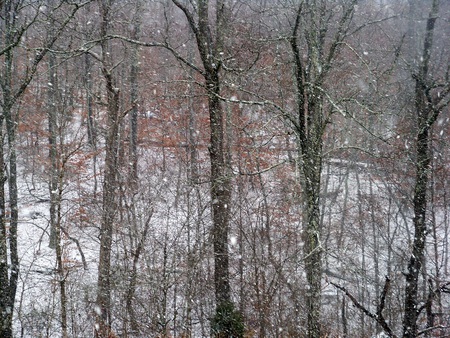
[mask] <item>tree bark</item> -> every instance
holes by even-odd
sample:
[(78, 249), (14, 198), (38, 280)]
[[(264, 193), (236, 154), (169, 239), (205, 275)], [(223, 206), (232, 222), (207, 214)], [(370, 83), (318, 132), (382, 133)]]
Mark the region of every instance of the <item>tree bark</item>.
[(68, 337), (67, 328), (67, 310), (66, 281), (63, 260), (63, 248), (61, 242), (61, 205), (63, 189), (64, 165), (62, 162), (61, 155), (58, 151), (58, 147), (57, 143), (58, 137), (58, 119), (57, 117), (59, 104), (58, 95), (58, 87), (57, 74), (55, 62), (55, 56), (49, 53), (48, 66), (49, 85), (48, 92), (48, 133), (50, 168), (49, 194), (50, 196), (50, 234), (49, 247), (55, 250), (57, 267), (59, 279), (60, 303), (60, 313), (62, 336), (64, 338)]
[[(139, 45), (133, 45), (132, 48), (130, 75), (130, 100), (133, 106), (133, 108), (130, 113), (130, 161), (131, 165), (130, 176), (130, 182), (133, 189), (137, 191), (138, 173), (138, 154), (137, 150), (138, 136), (138, 112), (137, 108), (138, 92), (139, 55)], [(133, 26), (132, 39), (138, 40), (140, 36), (141, 18), (141, 14), (142, 6), (140, 0), (137, 3), (136, 13), (133, 22)]]
[(11, 301), (9, 289), (10, 281), (8, 267), (8, 238), (6, 214), (5, 184), (7, 179), (4, 173), (5, 164), (4, 161), (4, 146), (3, 129), (4, 119), (2, 115), (0, 118), (0, 337), (8, 338), (12, 337), (12, 315), (13, 305)]
[[(8, 149), (7, 149), (9, 169), (9, 176), (4, 178), (8, 180), (10, 217), (9, 222), (9, 236), (7, 235), (6, 230), (2, 230), (8, 238), (9, 246), (9, 258), (8, 255), (8, 248), (3, 248), (6, 254), (4, 257), (0, 257), (4, 262), (6, 266), (3, 271), (2, 282), (0, 286), (5, 302), (2, 302), (1, 325), (0, 330), (1, 336), (7, 338), (12, 337), (12, 322), (14, 303), (17, 287), (19, 271), (19, 260), (17, 248), (18, 205), (17, 178), (17, 159), (15, 146), (16, 130), (16, 119), (13, 112), (14, 101), (13, 84), (13, 50), (11, 49), (4, 54), (4, 62), (2, 78), (2, 82), (3, 100), (2, 105), (3, 115), (6, 122), (6, 128)], [(7, 1), (4, 6), (5, 30), (5, 46), (14, 42), (14, 36), (15, 23), (13, 16), (17, 15), (16, 9), (12, 1)], [(5, 194), (4, 187), (2, 187), (2, 210), (2, 214), (5, 215)], [(3, 217), (3, 227), (5, 227), (5, 218)], [(10, 266), (9, 273), (7, 266), (9, 261)], [(3, 165), (2, 172), (5, 168), (6, 164)], [(4, 180), (2, 180), (2, 185), (4, 184)]]
[[(325, 43), (325, 38), (328, 33), (328, 24), (323, 16), (328, 10), (326, 1), (310, 4), (306, 10), (303, 2), (299, 5), (290, 41), (294, 67), (297, 115), (284, 116), (291, 124), (298, 143), (298, 171), (302, 173), (302, 178), (301, 182), (304, 205), (303, 227), (304, 257), (307, 284), (306, 289), (307, 333), (308, 338), (319, 338), (321, 334), (320, 322), (321, 312), (322, 246), (320, 241), (321, 231), (321, 221), (320, 198), (324, 132), (331, 114), (326, 112), (323, 105), (324, 97), (322, 88), (339, 48), (349, 28), (356, 1), (352, 1), (345, 5), (341, 16), (338, 20), (338, 25), (329, 45)], [(306, 50), (302, 49), (298, 41), (301, 34), (308, 45)]]
[(417, 115), (416, 158), (416, 177), (413, 200), (414, 216), (413, 220), (414, 230), (414, 239), (412, 245), (412, 251), (409, 260), (405, 281), (404, 315), (403, 324), (403, 338), (410, 338), (417, 337), (418, 329), (418, 286), (420, 273), (425, 256), (425, 243), (427, 235), (426, 213), (427, 209), (427, 202), (428, 182), (430, 170), (430, 156), (429, 151), (431, 129), (439, 114), (439, 110), (433, 102), (430, 102), (428, 82), (428, 76), (430, 58), (433, 44), (433, 36), (435, 24), (439, 10), (439, 0), (433, 0), (429, 16), (426, 23), (426, 29), (421, 61), (418, 74), (414, 74), (415, 84), (415, 110)]
[[(111, 59), (108, 40), (102, 39), (100, 44), (102, 53), (101, 58), (101, 70), (106, 84), (107, 106), (107, 125), (105, 145), (105, 161), (103, 191), (102, 214), (100, 236), (100, 247), (98, 273), (95, 336), (97, 338), (108, 338), (111, 332), (111, 284), (110, 277), (112, 240), (114, 223), (116, 212), (116, 205), (115, 194), (117, 186), (117, 166), (118, 162), (117, 158), (119, 135), (119, 125), (120, 121), (119, 110), (119, 90), (115, 84), (115, 80), (111, 72), (113, 67)], [(101, 25), (101, 37), (107, 36), (110, 17), (109, 18), (112, 2), (107, 0), (100, 1)]]
[(195, 36), (198, 49), (203, 67), (203, 72), (208, 98), (208, 108), (210, 120), (210, 142), (209, 149), (211, 173), (211, 192), (213, 227), (212, 233), (214, 250), (214, 271), (216, 307), (226, 304), (231, 303), (229, 271), (228, 235), (229, 227), (231, 192), (231, 182), (229, 172), (225, 142), (224, 114), (220, 100), (220, 87), (221, 81), (220, 74), (223, 49), (223, 40), (225, 25), (224, 1), (216, 1), (216, 17), (214, 37), (209, 20), (209, 0), (198, 0), (198, 22), (195, 21), (194, 16), (188, 9), (177, 0), (173, 0), (174, 4), (183, 11)]
[[(319, 196), (321, 184), (322, 156), (322, 141), (323, 121), (321, 107), (321, 93), (317, 97), (312, 93), (308, 93), (308, 88), (305, 84), (307, 74), (304, 70), (304, 66), (297, 41), (297, 37), (303, 8), (300, 6), (298, 12), (291, 42), (291, 46), (295, 62), (297, 101), (298, 115), (296, 133), (298, 145), (298, 169), (303, 175), (302, 181), (305, 212), (303, 219), (305, 267), (307, 281), (306, 300), (307, 322), (307, 334), (309, 338), (319, 338), (321, 333), (320, 326), (321, 298), (322, 254), (322, 249), (320, 245), (320, 206)], [(313, 45), (317, 52), (318, 45)], [(311, 65), (317, 67), (317, 62)]]

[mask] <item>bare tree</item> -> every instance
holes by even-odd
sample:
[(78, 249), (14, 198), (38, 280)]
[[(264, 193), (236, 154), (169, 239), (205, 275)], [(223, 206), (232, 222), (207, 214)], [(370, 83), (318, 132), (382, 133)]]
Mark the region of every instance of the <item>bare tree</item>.
[[(321, 336), (320, 322), (321, 304), (322, 255), (320, 201), (324, 133), (334, 107), (327, 106), (324, 102), (327, 98), (324, 88), (333, 63), (336, 58), (348, 31), (352, 18), (356, 1), (343, 1), (340, 5), (340, 17), (336, 18), (327, 1), (311, 2), (305, 2), (301, 1), (297, 9), (290, 42), (294, 63), (296, 99), (296, 114), (285, 114), (297, 139), (298, 149), (298, 169), (302, 174), (301, 184), (303, 189), (304, 203), (304, 258), (307, 281), (306, 304), (308, 337), (317, 338)], [(330, 20), (339, 20), (334, 33), (329, 30)], [(326, 40), (331, 37), (331, 41)]]
[[(1, 246), (0, 290), (0, 295), (2, 299), (0, 307), (0, 335), (6, 337), (12, 337), (12, 317), (19, 273), (19, 264), (17, 234), (18, 218), (17, 160), (16, 143), (18, 120), (18, 113), (15, 108), (38, 70), (38, 66), (78, 10), (84, 4), (71, 4), (67, 13), (54, 29), (52, 35), (43, 41), (32, 58), (28, 60), (29, 64), (24, 73), (16, 72), (16, 59), (21, 49), (20, 42), (23, 36), (30, 28), (38, 22), (38, 18), (42, 15), (39, 2), (36, 7), (24, 5), (24, 1), (18, 0), (9, 0), (0, 2), (0, 7), (2, 18), (1, 29), (3, 43), (0, 54), (3, 60), (1, 70), (2, 74), (1, 83), (1, 90), (2, 98), (0, 105), (2, 110), (1, 129), (6, 122), (7, 139), (8, 169), (9, 207), (11, 211), (9, 234), (8, 239), (9, 251), (6, 244), (7, 240), (5, 224), (5, 204), (2, 205), (1, 216), (2, 220), (0, 225), (2, 228), (0, 234)], [(5, 202), (5, 191), (2, 187), (3, 194), (0, 200)], [(3, 154), (5, 153), (5, 145), (2, 138)], [(55, 9), (61, 8), (61, 3), (57, 3)], [(1, 185), (5, 183), (3, 178)], [(8, 272), (8, 260), (10, 268)]]
[(95, 57), (100, 63), (106, 89), (106, 108), (107, 120), (105, 146), (105, 163), (103, 187), (103, 192), (102, 213), (100, 235), (100, 252), (99, 257), (97, 289), (95, 337), (102, 338), (110, 337), (111, 332), (111, 278), (110, 274), (111, 266), (111, 253), (114, 223), (117, 211), (117, 203), (115, 195), (117, 187), (118, 179), (117, 175), (118, 157), (119, 127), (121, 118), (120, 110), (120, 93), (113, 73), (115, 66), (113, 62), (109, 42), (106, 38), (110, 28), (113, 1), (109, 0), (103, 0), (99, 2), (99, 8), (101, 16), (100, 31), (100, 39), (101, 55)]
[[(228, 240), (231, 200), (231, 179), (229, 169), (228, 156), (225, 141), (225, 115), (221, 103), (221, 76), (224, 54), (224, 42), (229, 22), (229, 9), (225, 1), (221, 0), (216, 1), (214, 5), (206, 0), (200, 0), (190, 9), (181, 1), (173, 0), (174, 4), (182, 10), (195, 37), (196, 44), (203, 68), (196, 67), (189, 63), (204, 79), (204, 84), (207, 94), (210, 123), (210, 142), (209, 149), (211, 172), (211, 196), (213, 223), (212, 233), (214, 249), (214, 269), (216, 308), (216, 317), (219, 321), (213, 331), (219, 337), (239, 334), (233, 331), (233, 323), (227, 318), (229, 314), (235, 312), (232, 304), (230, 290)], [(215, 19), (210, 18), (210, 9), (214, 6)]]
[[(386, 263), (388, 275), (383, 289), (376, 301), (376, 312), (370, 311), (370, 306), (355, 298), (349, 290), (338, 286), (351, 300), (358, 309), (377, 322), (380, 328), (390, 337), (398, 337), (397, 331), (401, 329), (395, 326), (395, 321), (391, 320), (393, 312), (388, 312), (388, 305), (395, 306), (393, 296), (391, 300), (389, 295), (396, 295), (403, 304), (397, 306), (397, 311), (403, 313), (402, 337), (409, 338), (423, 335), (428, 336), (441, 327), (434, 324), (433, 302), (435, 297), (445, 290), (445, 283), (434, 285), (427, 269), (427, 238), (430, 232), (436, 234), (436, 229), (429, 229), (435, 225), (428, 220), (428, 204), (432, 196), (429, 182), (433, 168), (431, 158), (431, 148), (433, 144), (433, 126), (443, 111), (447, 109), (449, 102), (448, 58), (444, 70), (438, 64), (438, 49), (434, 42), (438, 32), (437, 25), (441, 5), (439, 0), (432, 0), (426, 4), (422, 3), (419, 5), (430, 5), (423, 32), (421, 28), (410, 29), (415, 36), (410, 40), (413, 52), (403, 45), (395, 49), (396, 58), (403, 59), (405, 68), (397, 67), (396, 77), (407, 76), (405, 82), (412, 85), (411, 96), (407, 96), (412, 102), (412, 112), (411, 119), (413, 123), (406, 133), (407, 142), (411, 141), (415, 145), (410, 155), (412, 166), (405, 169), (407, 178), (403, 184), (413, 186), (409, 193), (406, 189), (400, 192), (406, 196), (410, 194), (411, 206), (397, 206), (408, 235), (408, 219), (401, 207), (411, 210), (414, 216), (412, 220), (412, 231), (410, 238), (406, 238), (410, 246), (397, 263), (392, 258), (392, 245), (396, 242), (395, 231), (389, 230), (389, 241), (387, 250), (390, 258)], [(402, 284), (397, 277), (389, 276), (394, 265), (402, 265), (396, 268), (405, 269), (406, 264), (404, 288), (398, 286), (394, 289), (395, 284)], [(390, 177), (385, 184), (390, 201), (393, 194), (388, 185), (395, 182), (395, 177)], [(393, 214), (389, 205), (386, 223), (390, 224)], [(409, 2), (415, 12), (418, 3)], [(423, 318), (425, 325), (420, 325)], [(435, 251), (435, 259), (439, 255)], [(409, 20), (415, 20), (413, 15)], [(377, 195), (371, 192), (372, 197)], [(395, 159), (395, 165), (399, 165)]]
[(427, 219), (427, 210), (431, 159), (430, 158), (430, 145), (433, 125), (442, 111), (449, 105), (449, 99), (450, 85), (448, 81), (448, 69), (446, 79), (430, 79), (430, 66), (436, 22), (439, 14), (439, 0), (433, 0), (426, 24), (422, 53), (418, 67), (412, 74), (415, 84), (415, 94), (414, 107), (416, 115), (416, 151), (415, 166), (416, 174), (413, 201), (414, 216), (413, 220), (414, 230), (414, 236), (411, 253), (407, 267), (404, 304), (403, 337), (408, 338), (417, 337), (419, 331), (418, 322), (418, 316), (420, 312), (418, 292), (419, 280), (425, 257), (426, 241), (428, 232)]

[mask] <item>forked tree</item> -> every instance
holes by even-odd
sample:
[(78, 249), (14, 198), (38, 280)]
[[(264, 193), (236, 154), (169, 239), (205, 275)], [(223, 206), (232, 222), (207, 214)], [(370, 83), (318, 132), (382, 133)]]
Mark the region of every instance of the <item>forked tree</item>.
[(427, 218), (429, 191), (430, 168), (431, 160), (430, 145), (432, 137), (433, 126), (440, 114), (449, 104), (450, 83), (448, 77), (448, 67), (446, 78), (439, 74), (436, 79), (430, 76), (433, 48), (433, 43), (436, 22), (439, 17), (440, 0), (432, 0), (431, 7), (426, 23), (420, 60), (417, 68), (413, 70), (411, 74), (415, 84), (414, 93), (414, 109), (416, 117), (415, 144), (416, 149), (415, 164), (416, 173), (413, 200), (414, 218), (413, 216), (414, 236), (411, 252), (405, 276), (404, 314), (403, 325), (403, 338), (410, 338), (417, 337), (419, 333), (419, 325), (418, 321), (420, 312), (424, 310), (420, 305), (418, 291), (420, 278), (425, 257), (426, 243), (427, 236), (429, 232)]
[[(352, 1), (341, 1), (338, 6), (328, 1), (319, 1), (315, 2), (303, 1), (297, 6), (292, 33), (289, 39), (292, 53), (295, 80), (294, 87), (296, 95), (296, 109), (294, 113), (284, 112), (284, 117), (290, 124), (298, 145), (298, 171), (302, 174), (301, 183), (304, 205), (303, 227), (304, 231), (303, 243), (304, 247), (304, 259), (307, 283), (306, 301), (307, 321), (307, 336), (311, 338), (321, 338), (320, 318), (321, 320), (322, 264), (323, 249), (321, 242), (321, 217), (320, 204), (321, 182), (324, 137), (326, 128), (335, 109), (328, 101), (329, 97), (326, 92), (327, 81), (333, 68), (333, 63), (337, 58), (350, 27), (355, 7), (357, 1)], [(336, 26), (331, 22), (337, 22)]]

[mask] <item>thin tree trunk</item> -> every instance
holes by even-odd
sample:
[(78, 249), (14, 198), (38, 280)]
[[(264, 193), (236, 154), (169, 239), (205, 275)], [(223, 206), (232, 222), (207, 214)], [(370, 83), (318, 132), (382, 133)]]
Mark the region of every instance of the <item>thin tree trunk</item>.
[(61, 214), (61, 202), (62, 200), (63, 188), (64, 168), (63, 167), (59, 173), (58, 188), (54, 195), (57, 195), (56, 208), (55, 236), (55, 247), (57, 266), (59, 280), (60, 294), (60, 316), (61, 322), (62, 338), (68, 338), (67, 306), (66, 283), (66, 275), (64, 267), (63, 256), (63, 247), (61, 241), (61, 223), (62, 219)]
[[(131, 236), (138, 236), (138, 229), (135, 202), (135, 198), (138, 192), (138, 115), (137, 104), (138, 97), (139, 47), (133, 44), (131, 54), (131, 63), (129, 81), (130, 79), (130, 100), (133, 105), (130, 115), (130, 134), (129, 138), (130, 142), (129, 153), (131, 166), (130, 167), (129, 176), (131, 205), (127, 207), (131, 215), (131, 224), (130, 228)], [(149, 218), (145, 225), (141, 239), (139, 239), (136, 250), (134, 250), (131, 274), (125, 298), (127, 312), (126, 320), (124, 321), (125, 329), (134, 332), (138, 332), (138, 320), (136, 317), (134, 309), (134, 297), (136, 289), (136, 284), (138, 275), (137, 268), (138, 261), (145, 242), (150, 220)], [(138, 41), (140, 34), (142, 3), (138, 0), (133, 21), (133, 25), (132, 38)]]
[[(13, 111), (14, 99), (12, 91), (13, 81), (13, 50), (8, 50), (5, 54), (3, 78), (2, 80), (3, 100), (2, 105), (3, 113), (6, 123), (6, 128), (8, 148), (9, 168), (8, 182), (9, 194), (10, 222), (8, 243), (9, 241), (9, 261), (10, 265), (9, 282), (1, 285), (2, 289), (6, 287), (7, 300), (5, 304), (5, 312), (2, 331), (5, 333), (5, 337), (12, 337), (12, 315), (14, 307), (14, 303), (17, 287), (19, 271), (19, 261), (17, 243), (18, 209), (17, 170), (16, 141), (16, 134), (17, 122)], [(7, 45), (11, 43), (13, 38), (14, 25), (10, 16), (15, 15), (15, 9), (13, 9), (10, 0), (5, 4), (5, 27), (6, 31), (5, 42)]]
[(223, 111), (220, 106), (220, 102), (217, 96), (220, 92), (218, 74), (213, 74), (212, 79), (206, 83), (209, 88), (214, 88), (208, 99), (210, 115), (210, 126), (211, 130), (210, 143), (211, 185), (211, 196), (213, 212), (213, 234), (215, 265), (215, 280), (216, 300), (217, 304), (230, 302), (230, 298), (228, 244), (229, 214), (229, 209), (231, 197), (231, 192), (230, 179), (227, 173), (224, 140), (223, 117)]
[[(304, 71), (304, 66), (297, 41), (297, 37), (303, 8), (300, 6), (297, 15), (291, 42), (291, 46), (295, 62), (297, 101), (298, 115), (297, 124), (295, 129), (298, 143), (298, 169), (303, 175), (302, 181), (305, 213), (303, 221), (304, 233), (303, 239), (304, 243), (305, 267), (307, 282), (306, 302), (307, 320), (307, 334), (309, 338), (320, 338), (321, 289), (322, 267), (322, 248), (320, 242), (321, 229), (320, 224), (320, 203), (319, 198), (321, 183), (322, 159), (322, 138), (323, 126), (320, 93), (308, 93), (308, 89), (305, 83), (307, 75)], [(318, 50), (319, 46), (314, 44), (312, 49)], [(316, 62), (312, 66), (317, 67)]]
[(108, 122), (106, 144), (105, 167), (104, 174), (102, 215), (100, 237), (99, 272), (98, 273), (97, 307), (97, 324), (96, 337), (102, 338), (107, 337), (110, 331), (111, 312), (111, 288), (110, 277), (111, 253), (113, 230), (116, 209), (115, 192), (117, 184), (117, 177), (116, 173), (117, 159), (118, 128), (119, 124), (118, 117), (118, 109), (119, 93), (115, 91), (110, 74), (106, 73), (106, 77), (108, 82)]
[(49, 53), (48, 66), (49, 85), (48, 92), (48, 128), (49, 134), (48, 138), (49, 144), (50, 172), (49, 192), (50, 198), (50, 237), (49, 246), (55, 250), (59, 281), (60, 300), (61, 306), (60, 313), (62, 336), (64, 338), (68, 337), (67, 328), (67, 308), (66, 285), (65, 274), (63, 262), (63, 251), (61, 241), (61, 206), (63, 187), (64, 165), (60, 162), (61, 158), (57, 148), (58, 130), (57, 117), (59, 105), (58, 94), (58, 79), (55, 67), (55, 56)]
[[(137, 152), (138, 128), (138, 114), (136, 102), (138, 99), (138, 84), (139, 62), (138, 58), (139, 56), (139, 48), (137, 45), (133, 45), (131, 58), (130, 81), (130, 100), (134, 108), (130, 112), (130, 164), (131, 162), (130, 181), (131, 185), (135, 191), (137, 191), (138, 173), (138, 156)], [(141, 13), (142, 8), (140, 0), (137, 3), (136, 13), (133, 22), (134, 23), (132, 37), (134, 40), (138, 40), (140, 36), (141, 17)]]
[(92, 148), (94, 152), (92, 160), (93, 166), (93, 173), (94, 185), (93, 190), (94, 198), (96, 198), (98, 188), (97, 177), (97, 143), (96, 141), (97, 137), (97, 133), (95, 124), (93, 104), (92, 93), (92, 77), (91, 73), (92, 69), (91, 64), (91, 57), (89, 54), (85, 54), (84, 61), (85, 76), (84, 77), (86, 92), (87, 123), (88, 143)]
[(3, 128), (4, 120), (2, 115), (0, 118), (0, 337), (8, 338), (12, 337), (12, 321), (13, 305), (10, 300), (10, 296), (9, 289), (10, 281), (8, 267), (8, 248), (7, 243), (8, 241), (6, 225), (6, 214), (5, 210), (6, 206), (5, 189), (6, 177), (4, 173), (4, 169), (5, 165), (4, 160), (4, 147)]
[[(4, 124), (5, 108), (10, 110), (10, 101), (11, 69), (12, 57), (9, 51), (5, 54), (4, 71), (1, 79), (3, 92), (2, 113), (0, 117), (0, 140), (1, 144), (0, 155), (0, 168), (1, 172), (0, 177), (0, 263), (0, 337), (12, 338), (12, 323), (14, 300), (14, 295), (11, 302), (11, 293), (10, 289), (11, 283), (9, 272), (9, 263), (8, 243), (11, 243), (6, 226), (6, 207), (5, 184), (7, 179), (6, 172), (6, 163), (4, 163), (4, 156), (6, 145), (5, 145), (3, 132)], [(10, 20), (8, 14), (11, 10), (11, 4), (9, 2), (3, 4), (4, 8), (0, 8), (5, 15), (5, 20), (4, 25), (6, 33), (4, 39), (7, 44), (9, 41)]]
[[(320, 337), (321, 296), (322, 262), (322, 249), (320, 241), (320, 234), (321, 232), (319, 202), (321, 165), (315, 161), (311, 161), (311, 166), (308, 165), (304, 167), (306, 194), (306, 217), (304, 221), (304, 240), (305, 266), (307, 281), (306, 306), (307, 312), (307, 319), (308, 337), (312, 338), (316, 338)], [(318, 154), (319, 158), (322, 155)]]
[(59, 173), (58, 170), (57, 145), (57, 102), (58, 78), (55, 69), (55, 56), (50, 53), (48, 60), (48, 89), (47, 102), (48, 124), (48, 134), (50, 169), (49, 189), (50, 201), (50, 232), (49, 247), (55, 250), (56, 244), (56, 218), (58, 182)]

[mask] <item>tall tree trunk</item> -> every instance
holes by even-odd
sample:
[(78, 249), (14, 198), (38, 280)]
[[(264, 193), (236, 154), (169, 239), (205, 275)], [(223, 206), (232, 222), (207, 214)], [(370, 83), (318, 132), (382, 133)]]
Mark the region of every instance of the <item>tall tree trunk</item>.
[(50, 206), (50, 237), (49, 246), (55, 250), (57, 267), (59, 279), (60, 303), (60, 315), (62, 335), (63, 338), (68, 337), (67, 312), (66, 281), (63, 260), (63, 249), (61, 241), (61, 205), (63, 189), (64, 167), (64, 159), (61, 159), (61, 155), (58, 151), (58, 109), (61, 107), (58, 95), (59, 86), (58, 81), (58, 75), (56, 69), (55, 55), (50, 52), (48, 60), (48, 81), (49, 85), (48, 92), (48, 104), (47, 108), (48, 114), (48, 133), (50, 168), (50, 179), (49, 184)]
[[(212, 231), (214, 251), (214, 273), (216, 308), (216, 316), (221, 317), (224, 309), (233, 309), (230, 291), (229, 264), (228, 239), (231, 195), (231, 182), (225, 138), (225, 116), (220, 100), (220, 87), (221, 81), (220, 74), (223, 51), (223, 40), (225, 33), (226, 18), (224, 0), (216, 1), (216, 7), (215, 28), (211, 27), (209, 20), (209, 0), (197, 0), (197, 22), (194, 15), (178, 0), (172, 2), (183, 11), (187, 18), (191, 28), (194, 33), (203, 68), (202, 74), (205, 80), (208, 98), (208, 108), (210, 120), (210, 142), (209, 149), (211, 173), (211, 195), (213, 226)], [(221, 337), (230, 336), (233, 330), (230, 323), (221, 322), (219, 332), (213, 333)]]
[(94, 198), (96, 198), (98, 189), (97, 174), (97, 134), (94, 116), (93, 102), (92, 93), (93, 88), (92, 83), (92, 77), (91, 73), (92, 69), (91, 64), (91, 57), (89, 54), (85, 54), (85, 58), (84, 67), (85, 71), (84, 78), (86, 90), (86, 100), (87, 118), (87, 122), (88, 144), (92, 147), (93, 151), (92, 164), (93, 162), (93, 175), (94, 181), (93, 192)]
[(321, 183), (320, 178), (322, 167), (321, 140), (318, 149), (312, 149), (304, 148), (307, 155), (303, 157), (303, 165), (298, 169), (303, 170), (304, 180), (305, 215), (304, 218), (304, 257), (307, 282), (306, 300), (308, 337), (313, 338), (320, 337), (321, 295), (322, 263), (322, 249), (320, 241), (321, 230), (320, 215), (320, 205), (319, 196)]
[(9, 249), (10, 261), (9, 298), (10, 309), (12, 310), (16, 293), (19, 271), (18, 243), (17, 239), (18, 231), (18, 200), (17, 177), (17, 166), (16, 143), (16, 120), (11, 106), (7, 107), (4, 107), (3, 111), (6, 119), (6, 125), (8, 145), (9, 169), (8, 181), (10, 217), (9, 221), (10, 225), (9, 230)]
[[(298, 30), (300, 25), (302, 9), (300, 5), (297, 15), (292, 38), (291, 45), (295, 62), (298, 117), (296, 131), (298, 146), (298, 168), (303, 177), (302, 181), (305, 210), (303, 220), (304, 234), (303, 238), (304, 244), (304, 256), (307, 284), (306, 299), (307, 321), (307, 334), (309, 338), (320, 338), (321, 289), (322, 267), (322, 248), (320, 242), (321, 229), (320, 224), (320, 204), (319, 197), (321, 185), (323, 132), (325, 127), (323, 119), (322, 102), (322, 95), (315, 89), (309, 88), (307, 84), (309, 74), (304, 71), (304, 65), (297, 41)], [(313, 71), (318, 72), (319, 61), (317, 53), (319, 48), (319, 41), (312, 41), (310, 60), (317, 60), (312, 63)], [(311, 78), (312, 84), (315, 79)]]
[(223, 113), (218, 97), (219, 92), (218, 77), (211, 82), (207, 81), (207, 85), (215, 88), (213, 93), (210, 93), (208, 98), (210, 117), (210, 126), (211, 130), (210, 143), (211, 183), (211, 195), (213, 215), (213, 235), (215, 266), (215, 280), (216, 302), (219, 304), (230, 302), (229, 265), (228, 242), (229, 220), (229, 210), (231, 198), (231, 187), (229, 175), (227, 171), (226, 158), (224, 146)]
[(10, 282), (8, 264), (8, 234), (6, 224), (7, 223), (6, 216), (6, 206), (5, 189), (6, 177), (4, 173), (5, 164), (4, 161), (4, 147), (3, 128), (4, 120), (3, 115), (0, 118), (0, 337), (8, 338), (12, 337), (12, 321), (13, 305), (11, 301), (9, 289)]
[[(130, 74), (129, 78), (130, 82), (130, 100), (133, 105), (130, 115), (130, 133), (129, 137), (130, 143), (129, 154), (130, 160), (129, 183), (131, 204), (126, 208), (129, 210), (131, 222), (129, 229), (131, 238), (139, 235), (138, 228), (137, 213), (135, 205), (136, 196), (139, 188), (138, 183), (138, 112), (137, 108), (138, 92), (139, 52), (139, 45), (132, 45)], [(135, 314), (134, 307), (134, 302), (138, 272), (138, 261), (140, 257), (140, 253), (143, 249), (145, 243), (150, 221), (150, 215), (148, 220), (145, 224), (143, 233), (141, 238), (138, 242), (136, 249), (134, 249), (133, 260), (129, 282), (125, 298), (127, 312), (126, 320), (124, 321), (125, 333), (129, 330), (133, 332), (138, 332), (138, 319)], [(137, 41), (140, 36), (142, 3), (141, 0), (137, 0), (133, 22), (132, 38)]]
[(108, 91), (108, 121), (106, 142), (105, 167), (104, 172), (103, 195), (102, 214), (100, 236), (100, 248), (98, 273), (97, 308), (97, 324), (96, 337), (107, 338), (110, 331), (111, 290), (110, 275), (112, 239), (114, 222), (116, 213), (116, 206), (115, 193), (117, 186), (117, 154), (118, 132), (119, 126), (118, 115), (119, 93), (112, 84), (112, 79), (109, 70), (103, 69), (106, 75)]
[[(48, 60), (48, 81), (47, 98), (48, 132), (49, 155), (50, 163), (49, 196), (50, 194), (50, 232), (49, 247), (53, 249), (56, 247), (56, 215), (57, 203), (58, 179), (59, 175), (58, 170), (57, 145), (57, 120), (58, 108), (57, 99), (58, 91), (58, 79), (55, 67), (55, 55), (50, 52)], [(49, 31), (49, 35), (51, 35), (52, 31)], [(52, 28), (54, 23), (52, 21)]]
[(10, 219), (10, 233), (9, 237), (10, 255), (10, 263), (11, 267), (9, 289), (9, 302), (12, 310), (14, 303), (17, 287), (19, 272), (18, 242), (17, 238), (18, 234), (18, 200), (17, 177), (17, 166), (16, 143), (16, 122), (13, 116), (12, 107), (4, 110), (6, 119), (9, 160), (9, 178), (8, 176)]
[[(12, 336), (12, 308), (10, 308), (9, 295), (8, 291), (9, 289), (8, 253), (8, 235), (6, 225), (6, 213), (5, 184), (6, 182), (4, 156), (4, 139), (3, 134), (4, 122), (4, 118), (3, 114), (0, 114), (0, 336), (8, 338)], [(8, 10), (4, 11), (4, 5), (3, 1), (0, 5), (0, 13), (7, 14)], [(3, 86), (3, 81), (0, 82)]]
[[(107, 125), (105, 145), (105, 163), (103, 189), (103, 199), (100, 238), (100, 248), (98, 272), (97, 293), (95, 337), (102, 338), (108, 338), (111, 332), (111, 284), (110, 279), (111, 257), (112, 240), (114, 223), (116, 212), (116, 204), (115, 196), (117, 185), (117, 166), (118, 162), (117, 158), (119, 135), (119, 126), (120, 122), (119, 109), (119, 90), (115, 84), (115, 80), (111, 72), (113, 67), (110, 53), (108, 40), (102, 39), (100, 44), (102, 53), (101, 66), (101, 70), (106, 84), (107, 106)], [(101, 37), (106, 37), (108, 30), (112, 1), (106, 0), (100, 1), (101, 25)]]
[(406, 276), (404, 307), (403, 332), (403, 337), (410, 338), (417, 337), (418, 331), (418, 294), (419, 278), (425, 256), (424, 257), (427, 232), (426, 216), (428, 184), (430, 168), (430, 135), (431, 129), (440, 111), (435, 103), (431, 101), (429, 94), (430, 89), (429, 84), (429, 63), (432, 50), (434, 29), (439, 10), (439, 0), (433, 0), (429, 16), (426, 23), (426, 28), (421, 60), (418, 73), (413, 75), (415, 82), (415, 109), (417, 116), (416, 157), (416, 177), (413, 200), (414, 216), (413, 220), (414, 230), (414, 237), (411, 255), (409, 259)]
[[(5, 269), (4, 282), (0, 286), (5, 297), (5, 302), (2, 309), (2, 323), (1, 331), (4, 337), (12, 337), (12, 319), (19, 272), (19, 261), (17, 243), (18, 209), (17, 168), (16, 144), (15, 144), (17, 122), (13, 111), (14, 99), (14, 95), (12, 91), (13, 85), (13, 50), (8, 50), (4, 55), (4, 62), (2, 78), (3, 101), (2, 104), (3, 115), (6, 122), (7, 143), (8, 143), (7, 153), (9, 168), (8, 182), (10, 215), (9, 234), (7, 242), (9, 242), (9, 261), (7, 254), (4, 262), (10, 266), (9, 272)], [(4, 8), (5, 45), (13, 43), (14, 21), (13, 17), (17, 14), (11, 1), (7, 1)], [(3, 192), (2, 199), (4, 199), (4, 188), (2, 187)], [(2, 169), (0, 170), (5, 170), (6, 163)], [(5, 208), (2, 208), (4, 214)]]
[[(354, 0), (342, 6), (341, 17), (337, 18), (338, 25), (329, 43), (325, 42), (329, 27), (324, 15), (330, 19), (332, 14), (327, 1), (318, 1), (306, 6), (301, 2), (297, 10), (290, 43), (293, 59), (295, 78), (296, 104), (296, 114), (285, 114), (285, 118), (291, 123), (298, 145), (298, 169), (302, 174), (302, 181), (304, 210), (303, 223), (304, 258), (307, 284), (306, 288), (307, 332), (308, 338), (319, 338), (321, 334), (320, 322), (321, 312), (322, 246), (320, 241), (321, 231), (321, 222), (320, 199), (324, 133), (331, 114), (326, 112), (323, 104), (324, 96), (322, 89), (333, 62), (349, 28), (356, 0)], [(307, 46), (304, 50), (298, 41), (302, 34)]]
[(92, 70), (90, 56), (87, 54), (85, 54), (84, 59), (84, 68), (85, 72), (84, 75), (84, 80), (86, 89), (87, 123), (88, 142), (95, 150), (96, 146), (96, 131), (94, 119), (93, 105), (92, 92), (93, 87), (92, 84), (92, 76), (91, 72)]

